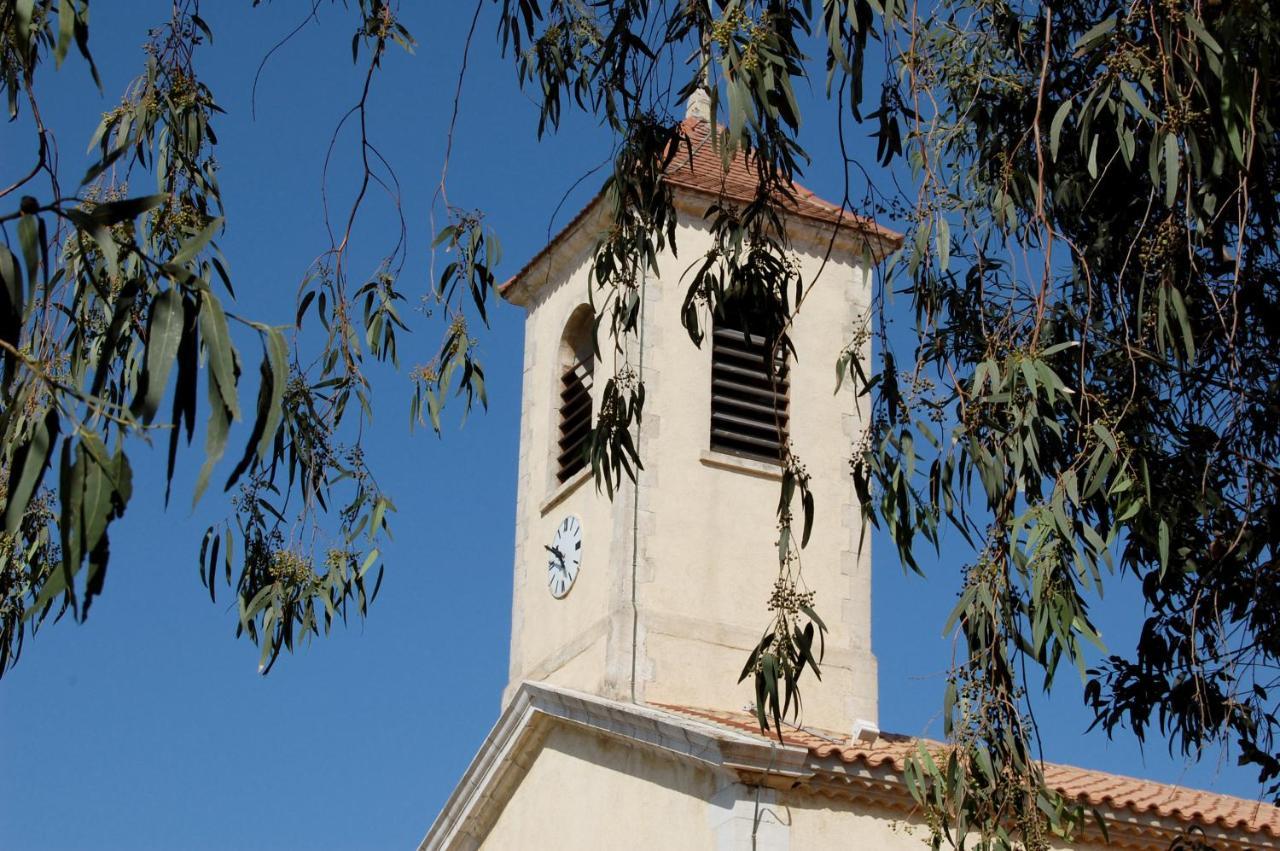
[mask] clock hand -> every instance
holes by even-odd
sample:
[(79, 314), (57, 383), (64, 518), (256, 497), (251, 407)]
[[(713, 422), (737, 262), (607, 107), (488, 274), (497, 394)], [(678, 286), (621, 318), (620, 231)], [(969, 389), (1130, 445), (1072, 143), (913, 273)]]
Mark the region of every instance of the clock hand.
[(566, 566), (565, 557), (558, 547), (544, 545), (544, 548), (554, 556), (559, 562), (561, 571), (566, 571)]

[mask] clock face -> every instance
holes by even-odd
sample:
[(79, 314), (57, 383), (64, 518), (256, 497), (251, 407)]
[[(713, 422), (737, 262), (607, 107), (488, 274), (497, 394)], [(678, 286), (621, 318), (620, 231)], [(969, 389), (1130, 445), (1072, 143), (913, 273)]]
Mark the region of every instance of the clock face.
[(548, 553), (547, 572), (549, 590), (554, 598), (562, 598), (568, 593), (578, 575), (582, 553), (582, 526), (577, 516), (570, 515), (565, 517), (557, 528), (551, 544), (545, 547)]

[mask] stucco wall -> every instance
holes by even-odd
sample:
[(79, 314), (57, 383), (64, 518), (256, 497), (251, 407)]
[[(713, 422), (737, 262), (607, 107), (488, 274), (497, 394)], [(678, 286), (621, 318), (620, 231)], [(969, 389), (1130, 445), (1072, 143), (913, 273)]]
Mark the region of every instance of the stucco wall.
[[(588, 481), (567, 494), (553, 482), (559, 343), (566, 321), (587, 296), (589, 259), (596, 223), (590, 216), (581, 231), (558, 246), (555, 267), (535, 268), (531, 275), (545, 275), (528, 307), (517, 525), (510, 693), (523, 678), (541, 679), (614, 697), (633, 696), (640, 700), (737, 709), (752, 698), (750, 684), (734, 683), (747, 654), (769, 623), (766, 605), (776, 574), (777, 469), (764, 464), (745, 464), (709, 452), (710, 350), (693, 346), (679, 319), (686, 267), (711, 246), (706, 229), (685, 224), (678, 231), (679, 258), (667, 253), (644, 283), (643, 376), (647, 395), (639, 446), (645, 468), (636, 487), (626, 483), (611, 502)], [(811, 682), (805, 701), (805, 724), (845, 730), (857, 719), (876, 719), (876, 668), (870, 648), (870, 552), (858, 552), (860, 522), (847, 464), (866, 419), (850, 382), (836, 394), (833, 363), (865, 315), (871, 278), (861, 256), (843, 244), (826, 256), (827, 236), (798, 225), (796, 259), (806, 282), (813, 282), (792, 330), (798, 353), (791, 367), (791, 434), (796, 453), (810, 472), (819, 514), (803, 557), (803, 577), (817, 595), (816, 607), (830, 628), (822, 683)], [(578, 515), (584, 527), (584, 559), (575, 587), (563, 600), (554, 600), (546, 590), (546, 544), (566, 514)], [(600, 339), (605, 358), (596, 368), (596, 396), (616, 365), (606, 334)], [(632, 341), (631, 366), (641, 369), (640, 341)], [(603, 658), (593, 645), (603, 637)]]
[[(643, 700), (737, 709), (754, 699), (750, 683), (734, 683), (748, 652), (769, 624), (766, 604), (777, 573), (776, 529), (777, 478), (766, 475), (768, 467), (709, 452), (710, 345), (695, 349), (680, 323), (679, 308), (685, 293), (684, 269), (711, 246), (706, 230), (685, 226), (679, 232), (680, 258), (664, 255), (658, 280), (652, 280), (645, 368), (648, 402), (660, 421), (652, 429), (646, 420), (642, 448), (650, 468), (640, 482), (640, 504), (644, 515), (638, 588), (645, 666), (652, 676), (642, 687)], [(864, 420), (850, 382), (836, 394), (833, 364), (865, 313), (870, 275), (858, 259), (839, 249), (824, 259), (825, 244), (809, 245), (797, 238), (796, 260), (804, 280), (812, 284), (791, 333), (798, 351), (790, 369), (790, 432), (795, 452), (809, 472), (818, 512), (810, 542), (802, 553), (803, 578), (817, 594), (815, 605), (830, 628), (823, 682), (811, 681), (805, 700), (805, 724), (846, 730), (855, 718), (876, 718), (876, 670), (870, 650), (870, 551), (857, 552), (859, 522), (847, 463)]]
[[(866, 849), (870, 851), (919, 851), (927, 847), (928, 830), (904, 812), (865, 801), (853, 801), (795, 791), (777, 793), (740, 784), (732, 774), (701, 763), (630, 745), (588, 729), (562, 726), (550, 733), (478, 847), (485, 849), (616, 849), (670, 849), (680, 851), (814, 851), (818, 849)], [(1080, 851), (1103, 851), (1105, 846), (1086, 843), (1069, 846)]]
[[(565, 273), (545, 283), (528, 309), (526, 324), (513, 589), (513, 615), (509, 686), (503, 704), (523, 679), (544, 680), (599, 693), (604, 672), (604, 650), (611, 607), (610, 583), (618, 572), (612, 561), (628, 548), (614, 537), (624, 497), (613, 505), (580, 476), (564, 488), (555, 481), (555, 449), (560, 381), (559, 346), (566, 323), (585, 299), (589, 244), (582, 240), (566, 249), (572, 255)], [(558, 524), (569, 514), (578, 516), (583, 528), (583, 553), (579, 575), (564, 599), (554, 599), (547, 588), (547, 550)], [(593, 397), (598, 400), (602, 379), (612, 371), (609, 364), (597, 365)]]
[(689, 849), (712, 849), (706, 802), (715, 792), (715, 776), (689, 762), (666, 758), (595, 735), (561, 728), (552, 732), (480, 847), (486, 849), (557, 849), (561, 851), (593, 851), (606, 848)]

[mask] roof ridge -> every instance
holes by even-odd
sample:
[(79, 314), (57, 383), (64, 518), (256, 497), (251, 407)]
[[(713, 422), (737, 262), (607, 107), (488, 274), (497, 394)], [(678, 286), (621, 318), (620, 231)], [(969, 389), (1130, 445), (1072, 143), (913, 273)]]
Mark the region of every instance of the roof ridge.
[[(678, 153), (667, 166), (662, 179), (668, 185), (685, 193), (693, 193), (726, 201), (748, 204), (755, 200), (759, 180), (750, 166), (747, 152), (736, 150), (726, 166), (711, 138), (717, 132), (711, 123), (695, 118), (686, 118), (680, 124), (684, 137), (689, 139), (688, 155), (682, 158)], [(872, 218), (855, 214), (843, 204), (837, 205), (822, 199), (806, 187), (793, 181), (790, 185), (790, 197), (777, 198), (777, 206), (781, 213), (819, 226), (858, 232), (873, 255), (879, 257), (901, 244), (901, 235), (876, 223)], [(562, 229), (519, 270), (499, 287), (500, 294), (511, 299), (513, 287), (574, 233), (605, 197), (602, 187)]]

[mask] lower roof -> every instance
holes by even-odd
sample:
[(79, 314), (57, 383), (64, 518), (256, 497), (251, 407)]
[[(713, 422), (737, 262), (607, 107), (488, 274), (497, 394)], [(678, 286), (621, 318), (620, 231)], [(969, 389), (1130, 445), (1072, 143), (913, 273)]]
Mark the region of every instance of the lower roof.
[[(720, 771), (736, 773), (742, 783), (788, 790), (792, 794), (843, 797), (910, 815), (918, 810), (903, 778), (904, 761), (923, 744), (931, 753), (946, 747), (942, 743), (885, 733), (871, 743), (854, 742), (840, 734), (791, 726), (782, 733), (782, 741), (761, 734), (753, 713), (712, 710), (684, 706), (635, 704), (541, 683), (525, 682), (520, 686), (422, 842), (420, 850), (464, 847), (483, 837), (520, 782), (550, 730), (556, 726), (598, 734)], [(1189, 830), (1203, 830), (1204, 838), (1220, 849), (1280, 848), (1280, 809), (1265, 803), (1076, 767), (1045, 764), (1045, 779), (1065, 796), (1095, 810), (1105, 820), (1112, 844), (1133, 848), (1164, 849)]]
[[(1280, 808), (1262, 802), (1131, 777), (1047, 762), (1043, 768), (1047, 783), (1070, 800), (1091, 807), (1128, 810), (1136, 814), (1146, 813), (1204, 827), (1211, 826), (1280, 839)], [(945, 749), (944, 743), (902, 735), (881, 733), (874, 743), (866, 744), (839, 738), (838, 734), (793, 727), (782, 732), (782, 739), (786, 744), (804, 748), (815, 759), (829, 763), (862, 764), (872, 768), (888, 768), (901, 773), (909, 757), (917, 753), (922, 743), (932, 754)], [(728, 712), (667, 705), (668, 710), (738, 732), (762, 736), (755, 715), (747, 712)]]

